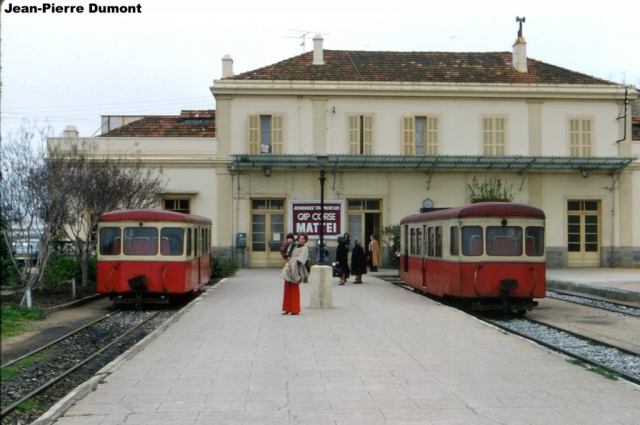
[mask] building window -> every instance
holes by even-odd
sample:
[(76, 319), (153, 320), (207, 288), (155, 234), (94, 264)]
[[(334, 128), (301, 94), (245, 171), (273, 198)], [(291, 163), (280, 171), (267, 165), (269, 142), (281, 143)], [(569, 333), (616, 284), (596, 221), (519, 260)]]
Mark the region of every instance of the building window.
[(371, 155), (373, 152), (372, 148), (373, 142), (373, 117), (369, 115), (354, 115), (348, 117), (349, 135), (349, 154), (356, 155)]
[(593, 136), (592, 131), (593, 127), (593, 123), (591, 119), (577, 118), (569, 120), (570, 156), (577, 157), (588, 157), (592, 156), (592, 140)]
[(408, 116), (402, 118), (402, 129), (403, 151), (403, 155), (438, 155), (439, 151), (439, 118), (430, 116)]
[(190, 214), (190, 199), (163, 199), (163, 209), (166, 210), (187, 214)]
[(250, 154), (271, 154), (279, 154), (283, 153), (283, 115), (249, 115), (248, 120), (248, 141)]
[(483, 151), (484, 155), (506, 155), (506, 118), (500, 117), (485, 117), (483, 120)]

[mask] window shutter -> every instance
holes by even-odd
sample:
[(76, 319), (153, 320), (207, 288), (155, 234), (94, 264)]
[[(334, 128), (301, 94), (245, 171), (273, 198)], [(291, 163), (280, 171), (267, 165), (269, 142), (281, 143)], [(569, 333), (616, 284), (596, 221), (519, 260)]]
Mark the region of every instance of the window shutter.
[(272, 115), (272, 139), (271, 152), (275, 154), (283, 154), (283, 115)]
[(427, 117), (427, 155), (438, 155), (439, 151), (438, 147), (439, 143), (439, 136), (438, 138), (439, 130), (439, 117)]
[(248, 115), (247, 125), (248, 143), (249, 154), (256, 154), (260, 153), (260, 147), (259, 136), (260, 132), (259, 117), (258, 115)]
[(591, 156), (591, 148), (592, 144), (591, 141), (592, 134), (591, 123), (590, 119), (583, 120), (582, 137), (582, 156), (587, 157)]
[(485, 155), (502, 155), (506, 154), (506, 118), (492, 117), (490, 118), (483, 118), (483, 147)]
[(592, 153), (592, 123), (591, 119), (569, 119), (569, 126), (570, 155), (577, 157), (589, 157)]
[(372, 148), (373, 146), (373, 116), (363, 116), (363, 154), (367, 155), (371, 155), (373, 152)]
[(413, 116), (403, 116), (402, 119), (402, 151), (404, 155), (415, 155), (415, 146), (414, 142), (415, 134), (415, 120)]
[(495, 155), (504, 155), (506, 150), (506, 133), (505, 118), (495, 118)]
[(483, 118), (483, 137), (484, 155), (493, 155), (493, 124), (492, 119), (488, 118)]
[(349, 146), (349, 154), (359, 154), (359, 145), (360, 135), (359, 116), (348, 116)]

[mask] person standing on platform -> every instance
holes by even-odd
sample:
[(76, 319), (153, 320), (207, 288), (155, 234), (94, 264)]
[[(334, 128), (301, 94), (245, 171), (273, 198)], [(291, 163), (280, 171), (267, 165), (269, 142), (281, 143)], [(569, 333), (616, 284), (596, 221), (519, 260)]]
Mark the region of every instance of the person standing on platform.
[(347, 246), (344, 241), (343, 237), (338, 237), (338, 244), (336, 252), (336, 263), (340, 270), (340, 281), (339, 285), (345, 285), (346, 281), (348, 277), (349, 270), (348, 259), (348, 250)]
[(297, 315), (301, 312), (300, 299), (300, 293), (299, 284), (308, 277), (308, 273), (305, 264), (309, 257), (308, 247), (306, 245), (309, 237), (304, 233), (300, 233), (297, 239), (298, 243), (293, 249), (289, 261), (289, 270), (285, 280), (284, 286), (283, 305), (282, 307), (283, 315), (291, 314), (292, 315)]
[[(345, 232), (343, 236), (344, 242), (347, 249), (347, 253), (349, 252), (350, 248), (350, 236), (348, 232)], [(345, 283), (350, 278), (351, 272), (350, 268), (348, 268), (346, 272), (345, 279)]]
[(362, 275), (367, 273), (366, 264), (366, 257), (365, 252), (360, 243), (360, 240), (356, 238), (354, 241), (354, 247), (352, 252), (351, 265), (351, 271), (355, 276), (355, 284), (362, 284)]
[(343, 236), (344, 242), (347, 248), (349, 249), (350, 243), (350, 237), (349, 233), (345, 232)]
[(368, 252), (370, 259), (370, 272), (377, 272), (379, 264), (379, 245), (376, 239), (374, 234), (370, 234), (370, 240)]

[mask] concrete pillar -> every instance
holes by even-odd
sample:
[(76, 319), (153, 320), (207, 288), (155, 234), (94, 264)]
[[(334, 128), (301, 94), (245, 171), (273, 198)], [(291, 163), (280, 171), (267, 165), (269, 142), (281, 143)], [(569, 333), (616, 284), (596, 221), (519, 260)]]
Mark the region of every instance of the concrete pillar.
[(311, 271), (309, 277), (309, 281), (311, 289), (310, 306), (311, 309), (329, 309), (333, 308), (332, 303), (332, 266), (325, 266), (315, 265), (311, 267)]

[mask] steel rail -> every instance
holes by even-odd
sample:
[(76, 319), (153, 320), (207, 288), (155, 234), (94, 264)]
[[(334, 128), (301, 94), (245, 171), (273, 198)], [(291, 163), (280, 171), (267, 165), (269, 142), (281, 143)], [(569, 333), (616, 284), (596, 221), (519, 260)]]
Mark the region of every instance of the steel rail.
[[(510, 333), (531, 341), (571, 358), (577, 359), (589, 365), (599, 367), (604, 370), (620, 377), (630, 382), (640, 385), (640, 378), (628, 374), (572, 352), (559, 347), (495, 322), (478, 314), (466, 312), (479, 320), (492, 325)], [(606, 348), (615, 349), (624, 354), (639, 357), (640, 354), (608, 343), (551, 325), (526, 317), (519, 320), (526, 320), (551, 329), (568, 334), (574, 337)], [(401, 279), (393, 277), (388, 277), (387, 281), (403, 289), (425, 296), (426, 295), (405, 284)], [(598, 308), (589, 305), (584, 306)], [(561, 301), (570, 302), (566, 300), (559, 300)]]
[[(636, 317), (640, 316), (640, 308), (630, 304), (615, 302), (605, 298), (596, 298), (585, 296), (585, 295), (548, 289), (547, 292), (546, 297), (576, 304), (618, 313)], [(549, 292), (556, 293), (564, 296), (571, 297), (602, 303), (606, 303), (619, 308), (631, 310), (631, 312), (620, 311), (616, 309), (611, 309), (601, 306), (597, 306), (588, 304), (584, 304), (577, 301), (565, 299), (549, 294)]]
[[(489, 319), (476, 315), (471, 315), (479, 320), (492, 325), (510, 333), (516, 335), (569, 357), (574, 358), (593, 366), (599, 367), (604, 370), (620, 377), (635, 384), (640, 385), (640, 378), (633, 376), (590, 359), (534, 337), (525, 333), (521, 332), (495, 322)], [(615, 349), (625, 354), (632, 355), (638, 357), (638, 354), (622, 348), (581, 335), (527, 318), (520, 318), (520, 320), (525, 320), (562, 332), (572, 335), (573, 337), (609, 348)]]
[(0, 413), (0, 418), (5, 416), (16, 408), (22, 403), (47, 389), (78, 369), (121, 340), (135, 330), (157, 316), (161, 312), (159, 311), (146, 319), (142, 322), (128, 330), (117, 338), (104, 347), (97, 351), (87, 358), (70, 369), (69, 369), (58, 376), (53, 378), (41, 386), (5, 408)]
[(122, 311), (123, 310), (116, 310), (85, 325), (62, 336), (51, 342), (41, 347), (35, 349), (30, 352), (23, 355), (0, 366), (0, 368), (4, 368), (12, 365), (28, 357), (32, 356), (36, 354), (81, 331), (114, 315)]

